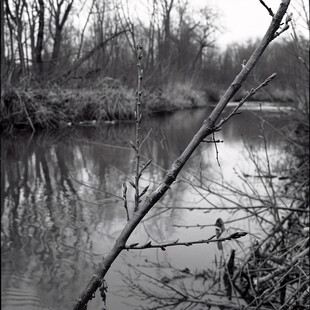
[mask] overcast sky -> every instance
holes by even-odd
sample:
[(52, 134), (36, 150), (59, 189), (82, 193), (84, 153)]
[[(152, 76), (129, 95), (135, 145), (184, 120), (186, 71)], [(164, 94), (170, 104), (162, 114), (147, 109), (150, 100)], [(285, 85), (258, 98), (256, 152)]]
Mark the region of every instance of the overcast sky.
[[(188, 5), (192, 10), (197, 11), (202, 8), (207, 6), (214, 10), (218, 13), (219, 19), (217, 23), (222, 28), (221, 32), (217, 37), (217, 45), (221, 48), (225, 48), (226, 45), (233, 42), (245, 43), (249, 39), (261, 38), (265, 33), (271, 21), (271, 17), (268, 12), (258, 0), (188, 0)], [(128, 0), (129, 8), (133, 15), (133, 16), (137, 16), (143, 21), (148, 22), (150, 17), (150, 13), (147, 8), (150, 5), (151, 1), (147, 0)], [(282, 0), (263, 0), (272, 9), (275, 14)], [(291, 12), (295, 6), (296, 9), (300, 0), (292, 0), (288, 11)], [(286, 31), (282, 36), (283, 37), (289, 35), (290, 31)], [(303, 34), (308, 37), (308, 31), (304, 29)], [(298, 14), (294, 10), (294, 18), (298, 18)], [(87, 14), (84, 17), (80, 16), (78, 17), (86, 20)], [(176, 5), (178, 1), (174, 0), (174, 4)], [(307, 6), (307, 0), (304, 0), (304, 1)], [(81, 23), (82, 28), (85, 23)]]
[[(270, 24), (271, 18), (267, 11), (258, 0), (189, 0), (189, 3), (196, 6), (204, 6), (208, 4), (218, 11), (220, 18), (220, 23), (224, 29), (222, 33), (218, 37), (218, 43), (220, 47), (224, 47), (227, 43), (236, 42), (244, 42), (248, 39), (253, 38), (262, 37)], [(282, 0), (265, 0), (264, 2), (272, 9), (275, 14)]]
[[(221, 33), (217, 37), (217, 43), (219, 47), (223, 48), (228, 44), (234, 42), (245, 42), (249, 39), (261, 38), (265, 33), (271, 21), (271, 17), (268, 12), (258, 0), (188, 0), (188, 6), (197, 11), (202, 8), (207, 6), (216, 11), (219, 16), (218, 24), (223, 28)], [(149, 3), (149, 0), (129, 0), (131, 8), (141, 18), (140, 13), (144, 3)], [(275, 14), (282, 0), (264, 0), (265, 3), (272, 9)], [(288, 11), (291, 12), (295, 4), (295, 7), (300, 1), (292, 0)], [(308, 32), (304, 31), (304, 35), (308, 36)], [(140, 3), (136, 8), (134, 3)], [(283, 35), (287, 36), (290, 32), (287, 32)], [(173, 1), (177, 5), (177, 0)], [(306, 6), (307, 4), (307, 0), (305, 0)], [(149, 19), (149, 15), (147, 15), (147, 19)], [(299, 14), (294, 14), (295, 16)]]

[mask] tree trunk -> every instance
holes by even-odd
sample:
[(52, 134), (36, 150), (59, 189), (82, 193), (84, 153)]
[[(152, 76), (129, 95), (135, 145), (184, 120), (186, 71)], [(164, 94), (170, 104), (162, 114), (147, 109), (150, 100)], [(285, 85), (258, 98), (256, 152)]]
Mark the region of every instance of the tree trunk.
[(62, 36), (62, 30), (57, 24), (55, 33), (53, 49), (52, 54), (50, 66), (51, 72), (53, 72), (57, 63), (60, 51)]
[(64, 14), (61, 20), (60, 19), (61, 11), (61, 7), (65, 1), (61, 1), (58, 5), (57, 3), (57, 10), (54, 10), (55, 18), (55, 27), (54, 42), (51, 60), (49, 68), (49, 73), (52, 74), (55, 70), (56, 69), (59, 56), (62, 38), (62, 32), (65, 24), (68, 18), (70, 10), (71, 10), (73, 4), (73, 0), (68, 4), (68, 5), (65, 10)]
[(1, 55), (1, 89), (3, 89), (3, 83), (6, 69), (5, 66), (5, 56), (4, 39), (4, 1), (1, 0), (1, 26), (0, 31), (1, 43), (0, 41), (1, 49), (0, 51)]
[(38, 11), (39, 17), (39, 22), (37, 38), (37, 42), (35, 50), (35, 61), (37, 65), (38, 71), (39, 76), (41, 76), (43, 72), (42, 53), (43, 49), (44, 29), (44, 8), (45, 10), (44, 4), (44, 0), (38, 0), (39, 4), (39, 13)]
[(19, 18), (17, 21), (17, 34), (18, 48), (20, 60), (20, 63), (22, 75), (23, 78), (26, 75), (25, 60), (23, 47), (22, 38), (23, 31), (22, 26), (22, 22)]

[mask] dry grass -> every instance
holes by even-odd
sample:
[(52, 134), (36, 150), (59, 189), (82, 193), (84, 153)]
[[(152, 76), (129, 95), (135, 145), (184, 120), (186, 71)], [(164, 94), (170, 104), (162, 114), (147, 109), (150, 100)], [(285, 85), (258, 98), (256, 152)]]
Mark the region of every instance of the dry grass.
[[(103, 120), (108, 121), (134, 119), (135, 91), (124, 86), (119, 81), (109, 78), (105, 78), (98, 82), (90, 89), (86, 88), (76, 89), (60, 89), (54, 85), (43, 89), (7, 88), (2, 95), (2, 102), (0, 111), (1, 115), (1, 126), (3, 130), (10, 131), (14, 128), (20, 129), (31, 128), (34, 130), (37, 128), (52, 128), (68, 126), (68, 124), (79, 124), (80, 122), (95, 121), (99, 122)], [(144, 115), (148, 115), (161, 112), (167, 112), (179, 109), (198, 107), (206, 105), (205, 98), (201, 91), (194, 90), (193, 86), (189, 83), (182, 84), (177, 82), (169, 84), (164, 90), (158, 90), (152, 93), (145, 91), (142, 100), (142, 111)]]
[(159, 88), (155, 91), (151, 93), (149, 92), (145, 92), (144, 101), (145, 99), (146, 104), (144, 108), (149, 114), (163, 112), (170, 112), (175, 110), (193, 108), (202, 107), (206, 106), (208, 102), (206, 96), (204, 92), (196, 89), (192, 82), (169, 82), (165, 88)]
[(3, 102), (1, 105), (1, 119), (2, 129), (10, 130), (13, 128), (51, 128), (67, 126), (70, 123), (78, 123), (81, 121), (120, 120), (129, 119), (133, 117), (134, 96), (133, 92), (123, 87), (113, 88), (106, 85), (102, 85), (101, 89), (93, 90), (82, 89), (78, 90), (63, 90), (55, 88), (51, 89), (30, 89), (26, 90), (18, 88), (11, 88), (4, 91), (2, 96)]

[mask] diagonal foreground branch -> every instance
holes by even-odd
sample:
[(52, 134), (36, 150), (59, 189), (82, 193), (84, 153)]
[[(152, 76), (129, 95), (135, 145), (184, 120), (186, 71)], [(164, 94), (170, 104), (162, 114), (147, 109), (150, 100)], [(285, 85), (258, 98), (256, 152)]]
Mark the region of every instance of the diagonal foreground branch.
[(271, 23), (266, 33), (261, 42), (239, 74), (238, 74), (208, 118), (203, 123), (201, 127), (181, 155), (173, 163), (162, 182), (145, 200), (143, 204), (127, 223), (123, 230), (120, 234), (113, 247), (108, 254), (103, 260), (98, 269), (84, 290), (74, 304), (72, 309), (77, 310), (86, 309), (87, 302), (92, 299), (96, 291), (102, 284), (105, 276), (114, 261), (125, 247), (127, 241), (130, 236), (136, 227), (158, 200), (162, 197), (172, 184), (187, 161), (198, 146), (206, 137), (215, 131), (215, 123), (219, 118), (228, 103), (234, 95), (240, 88), (270, 42), (274, 39), (276, 31), (278, 30), (282, 19), (287, 10), (290, 0), (282, 0), (279, 9), (272, 19)]

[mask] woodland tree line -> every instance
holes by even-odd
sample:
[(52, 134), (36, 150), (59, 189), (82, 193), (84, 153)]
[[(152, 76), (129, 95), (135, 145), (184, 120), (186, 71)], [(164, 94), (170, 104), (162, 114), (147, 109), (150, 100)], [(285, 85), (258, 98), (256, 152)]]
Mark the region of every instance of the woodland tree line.
[[(151, 0), (136, 4), (137, 18), (133, 18), (133, 5), (127, 0), (92, 0), (88, 1), (74, 0), (3, 0), (1, 4), (1, 48), (1, 64), (5, 85), (21, 85), (55, 83), (63, 87), (87, 87), (98, 78), (111, 77), (119, 80), (126, 85), (134, 86), (136, 77), (135, 48), (137, 42), (141, 43), (144, 49), (143, 65), (145, 72), (144, 86), (152, 90), (160, 88), (168, 81), (189, 82), (202, 88), (217, 89), (226, 87), (240, 70), (243, 61), (248, 59), (257, 44), (253, 41), (232, 44), (222, 51), (217, 48), (216, 37), (226, 29), (220, 29), (217, 11), (208, 6), (194, 13), (188, 1), (166, 0)], [(271, 45), (260, 64), (251, 75), (248, 83), (257, 84), (273, 72), (278, 72), (278, 77), (274, 84), (282, 88), (299, 89), (301, 85), (306, 83), (300, 74), (303, 64), (297, 59), (300, 52), (306, 60), (309, 39), (298, 36), (297, 42), (292, 40), (280, 41)]]

